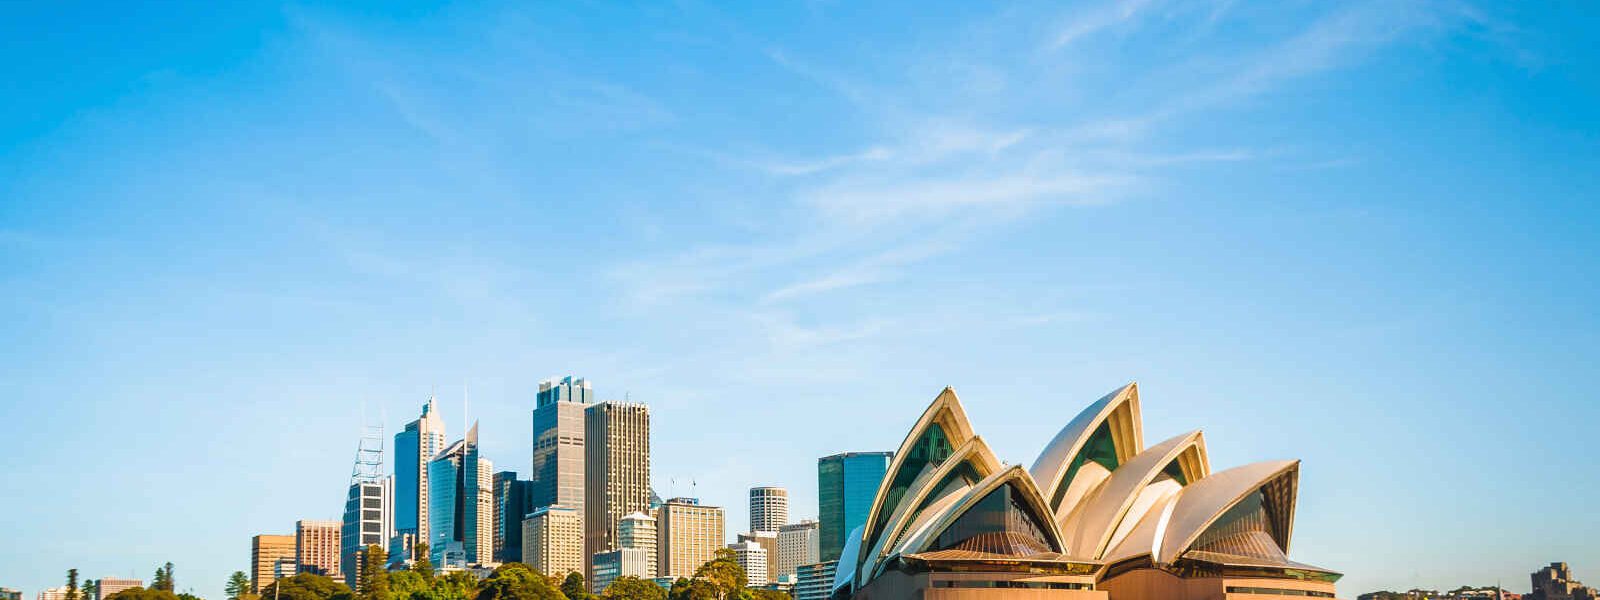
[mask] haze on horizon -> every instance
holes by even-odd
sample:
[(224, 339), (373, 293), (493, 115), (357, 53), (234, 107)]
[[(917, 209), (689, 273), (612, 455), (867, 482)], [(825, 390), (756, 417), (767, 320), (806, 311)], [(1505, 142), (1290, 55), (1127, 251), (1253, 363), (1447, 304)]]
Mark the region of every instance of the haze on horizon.
[(852, 3), (821, 1), (726, 7), (692, 1), (656, 6), (412, 2), (330, 8), (307, 3), (138, 7), (121, 3), (25, 3), (0, 11), (0, 279), (3, 283), (0, 436), (7, 448), (0, 583), (33, 594), (75, 567), (87, 578), (149, 574), (174, 561), (179, 587), (218, 600), (228, 573), (248, 568), (249, 536), (339, 514), (363, 418), (383, 421), (390, 436), (436, 392), (453, 439), (479, 419), (483, 452), (499, 468), (528, 473), (529, 415), (540, 379), (587, 376), (600, 396), (651, 405), (655, 489), (725, 506), (733, 536), (752, 485), (789, 487), (794, 520), (815, 516), (816, 458), (841, 451), (892, 450), (921, 409), (949, 384), (1002, 460), (1025, 464), (1079, 408), (1128, 381), (1139, 380), (1149, 440), (1203, 427), (1215, 465), (1303, 458), (1294, 557), (1345, 573), (1340, 592), (1495, 584), (1525, 591), (1531, 570), (1562, 560), (1590, 585), (1600, 582), (1596, 402), (1590, 381), (1599, 358), (1600, 57), (1592, 49), (1599, 12), (1577, 5), (1470, 2), (1190, 2)]

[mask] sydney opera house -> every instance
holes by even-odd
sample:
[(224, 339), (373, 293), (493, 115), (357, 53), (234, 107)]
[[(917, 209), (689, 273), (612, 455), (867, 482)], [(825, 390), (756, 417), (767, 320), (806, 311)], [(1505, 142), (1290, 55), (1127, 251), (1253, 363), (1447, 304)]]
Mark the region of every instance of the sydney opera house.
[(946, 388), (922, 414), (896, 452), (864, 525), (851, 534), (840, 558), (833, 585), (833, 600), (966, 600), (1012, 598), (1028, 600), (1282, 600), (1286, 597), (1333, 598), (1338, 573), (1287, 559), (1296, 503), (1299, 461), (1267, 461), (1212, 473), (1201, 431), (1194, 431), (1145, 447), (1137, 385), (1128, 384), (1088, 406), (1053, 437), (1030, 469), (1001, 463), (971, 427), (953, 390)]

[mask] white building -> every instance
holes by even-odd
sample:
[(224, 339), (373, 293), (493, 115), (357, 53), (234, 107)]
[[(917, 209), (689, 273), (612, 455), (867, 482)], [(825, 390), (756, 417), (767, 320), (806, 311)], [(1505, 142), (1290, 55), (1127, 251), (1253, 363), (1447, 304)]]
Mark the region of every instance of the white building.
[(782, 526), (778, 532), (778, 552), (772, 568), (778, 577), (789, 576), (796, 576), (800, 565), (819, 563), (819, 523), (814, 520), (806, 520), (799, 523)]
[(767, 552), (758, 542), (748, 540), (728, 545), (729, 549), (733, 550), (735, 560), (745, 571), (747, 580), (752, 585), (763, 585), (767, 580)]
[(619, 522), (618, 533), (619, 548), (627, 548), (638, 549), (646, 551), (646, 575), (641, 576), (649, 580), (657, 576), (657, 554), (658, 539), (655, 518), (641, 512), (635, 512), (624, 516)]
[(788, 523), (788, 493), (786, 489), (779, 487), (754, 487), (749, 490), (749, 532), (764, 531), (777, 532), (779, 528)]
[(594, 555), (592, 565), (595, 581), (591, 591), (596, 594), (600, 594), (613, 582), (621, 577), (630, 576), (649, 579), (646, 571), (651, 553), (641, 548), (622, 548)]

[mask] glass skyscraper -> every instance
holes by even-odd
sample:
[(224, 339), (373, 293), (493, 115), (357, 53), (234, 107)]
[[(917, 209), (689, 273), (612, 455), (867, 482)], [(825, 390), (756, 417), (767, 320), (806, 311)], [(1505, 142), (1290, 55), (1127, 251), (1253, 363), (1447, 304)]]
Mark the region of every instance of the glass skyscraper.
[(552, 380), (541, 382), (532, 414), (532, 462), (530, 502), (532, 508), (560, 505), (576, 509), (582, 514), (585, 498), (585, 410), (593, 401), (593, 389), (585, 379), (568, 376), (558, 381)]
[(492, 463), (478, 456), (476, 422), (468, 431), (464, 439), (453, 444), (429, 464), (429, 554), (435, 565), (441, 568), (491, 562), (493, 543), (493, 486)]
[(891, 452), (849, 452), (818, 458), (819, 542), (820, 561), (837, 560), (851, 531), (864, 524), (892, 457)]
[[(393, 513), (392, 527), (399, 538), (410, 534), (414, 540), (429, 541), (429, 489), (428, 472), (431, 460), (445, 447), (444, 424), (436, 408), (434, 399), (430, 397), (419, 418), (407, 424), (404, 430), (394, 436), (394, 449), (395, 469), (392, 496)], [(407, 556), (390, 556), (391, 561), (400, 562), (411, 557)], [(397, 546), (406, 549), (410, 545), (402, 543)], [(397, 547), (391, 541), (391, 548)]]

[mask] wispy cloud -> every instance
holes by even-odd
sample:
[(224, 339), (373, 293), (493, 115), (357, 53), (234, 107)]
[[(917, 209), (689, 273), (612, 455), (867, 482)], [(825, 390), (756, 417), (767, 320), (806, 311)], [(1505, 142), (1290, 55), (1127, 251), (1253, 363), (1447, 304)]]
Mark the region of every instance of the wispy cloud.
[(1049, 47), (1058, 48), (1068, 45), (1078, 40), (1103, 31), (1127, 24), (1139, 17), (1141, 13), (1156, 3), (1155, 0), (1114, 0), (1080, 11), (1072, 13), (1050, 42)]

